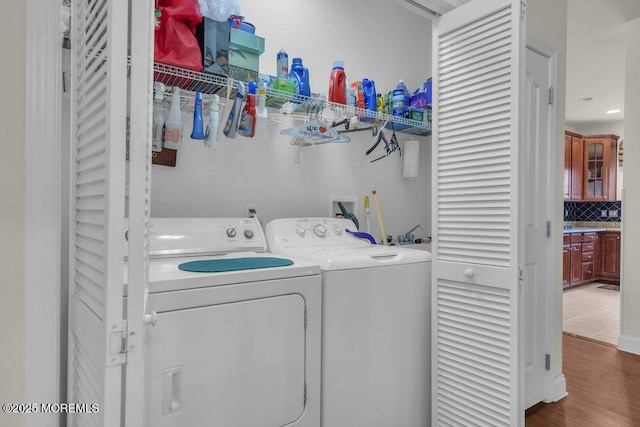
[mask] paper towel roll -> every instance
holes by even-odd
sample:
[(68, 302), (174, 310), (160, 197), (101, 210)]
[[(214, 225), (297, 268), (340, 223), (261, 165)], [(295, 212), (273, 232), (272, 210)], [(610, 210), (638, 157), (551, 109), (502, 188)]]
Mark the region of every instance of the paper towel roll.
[(404, 142), (403, 153), (403, 178), (413, 179), (418, 177), (419, 163), (420, 141), (416, 140), (408, 140)]

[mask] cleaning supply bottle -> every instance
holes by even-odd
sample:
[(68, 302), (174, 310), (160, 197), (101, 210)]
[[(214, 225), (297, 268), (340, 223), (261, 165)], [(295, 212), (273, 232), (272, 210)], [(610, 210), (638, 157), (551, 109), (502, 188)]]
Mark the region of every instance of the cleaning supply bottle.
[(173, 86), (172, 102), (168, 117), (165, 123), (164, 142), (164, 146), (167, 148), (177, 150), (182, 147), (182, 138), (183, 126), (182, 115), (180, 107), (180, 88)]
[(202, 93), (198, 91), (196, 92), (195, 103), (193, 121), (193, 126), (191, 135), (191, 139), (198, 140), (204, 140), (204, 125), (202, 113)]
[(347, 96), (346, 75), (344, 69), (344, 62), (341, 60), (334, 60), (333, 67), (330, 78), (329, 89), (329, 95), (328, 100), (335, 103), (346, 104), (347, 102)]
[(215, 150), (217, 149), (218, 141), (219, 119), (219, 96), (216, 94), (211, 95), (210, 108), (209, 122), (206, 129), (204, 145)]
[(407, 87), (404, 82), (403, 80), (399, 80), (398, 86), (397, 87), (398, 89), (402, 89), (404, 94), (403, 102), (404, 110), (404, 116), (407, 117), (410, 113), (409, 109), (410, 103), (410, 94)]
[(152, 151), (159, 152), (162, 150), (164, 125), (164, 104), (163, 102), (165, 86), (162, 82), (154, 82), (154, 94), (152, 122)]
[(245, 106), (241, 114), (238, 131), (239, 134), (246, 137), (252, 138), (255, 132), (256, 112), (256, 93), (257, 85), (252, 79), (248, 83), (248, 87)]
[(385, 109), (385, 104), (382, 94), (378, 93), (376, 96), (376, 111), (380, 113), (384, 113)]
[(261, 82), (258, 89), (258, 94), (256, 112), (256, 119), (254, 137), (259, 138), (266, 137), (267, 133), (267, 119), (268, 115), (266, 105), (266, 84), (263, 82)]
[(277, 78), (287, 80), (289, 72), (288, 65), (288, 55), (282, 48), (277, 54)]
[(310, 97), (311, 93), (309, 83), (309, 72), (307, 68), (303, 66), (301, 58), (293, 58), (292, 61), (290, 73), (290, 80), (294, 81), (296, 88), (296, 93), (303, 96)]
[(245, 94), (245, 88), (243, 82), (238, 81), (238, 85), (235, 99), (224, 128), (223, 133), (229, 138), (235, 138), (238, 126), (238, 123), (242, 105)]
[(375, 85), (374, 81), (369, 79), (363, 78), (362, 84), (364, 93), (365, 105), (365, 109), (369, 110), (374, 112), (377, 111), (376, 98), (376, 94)]

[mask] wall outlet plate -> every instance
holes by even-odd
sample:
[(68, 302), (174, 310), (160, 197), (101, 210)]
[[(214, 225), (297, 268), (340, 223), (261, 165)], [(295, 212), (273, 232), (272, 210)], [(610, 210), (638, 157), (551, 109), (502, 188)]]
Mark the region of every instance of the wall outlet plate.
[(257, 216), (257, 210), (256, 205), (251, 204), (247, 204), (246, 206), (245, 204), (245, 216), (248, 218), (252, 218)]

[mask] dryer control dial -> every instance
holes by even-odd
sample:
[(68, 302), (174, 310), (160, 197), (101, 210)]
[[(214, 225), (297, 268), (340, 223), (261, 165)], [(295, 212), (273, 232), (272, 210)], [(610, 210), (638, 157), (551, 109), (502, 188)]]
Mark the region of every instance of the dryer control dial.
[(301, 237), (303, 237), (305, 235), (306, 231), (303, 227), (299, 226), (297, 227), (296, 228), (296, 233)]
[(254, 237), (254, 232), (250, 229), (248, 229), (244, 231), (244, 236), (248, 239), (250, 239)]
[(231, 227), (227, 229), (226, 230), (226, 235), (230, 238), (232, 238), (236, 236), (236, 229), (235, 227)]
[(326, 235), (327, 230), (325, 226), (323, 225), (318, 225), (313, 228), (314, 233), (319, 237), (325, 237)]
[(337, 226), (335, 226), (334, 231), (334, 233), (337, 235), (341, 235), (343, 231), (343, 229), (341, 227)]

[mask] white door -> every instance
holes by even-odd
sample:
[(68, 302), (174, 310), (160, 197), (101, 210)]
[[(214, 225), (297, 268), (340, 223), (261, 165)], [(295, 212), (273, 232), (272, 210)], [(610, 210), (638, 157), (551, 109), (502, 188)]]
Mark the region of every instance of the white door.
[(522, 374), (520, 354), (519, 271), (520, 254), (519, 151), (522, 139), (520, 107), (524, 66), (524, 2), (517, 0), (474, 0), (442, 16), (434, 25), (434, 81), (433, 178), (435, 193), (433, 213), (434, 218), (432, 319), (433, 347), (433, 426), (463, 425), (523, 426)]
[(552, 146), (550, 90), (551, 86), (551, 62), (550, 58), (528, 47), (526, 51), (526, 89), (524, 101), (526, 136), (522, 154), (522, 206), (525, 247), (524, 254), (524, 278), (522, 292), (522, 298), (524, 337), (523, 350), (525, 402), (525, 409), (545, 399), (546, 395), (545, 390), (549, 372), (546, 368), (545, 357), (545, 344), (547, 335), (552, 333), (551, 324), (547, 322), (549, 286), (553, 281), (550, 271), (551, 229), (547, 229), (547, 222), (551, 216), (550, 201), (549, 194), (554, 194), (550, 177), (550, 150)]
[(72, 173), (70, 258), (68, 387), (68, 401), (80, 404), (98, 404), (98, 412), (78, 412), (68, 414), (68, 425), (73, 426), (119, 426), (121, 418), (122, 366), (126, 357), (122, 350), (125, 327), (123, 320), (123, 265), (125, 194), (125, 160), (127, 80), (127, 2), (115, 0), (79, 0), (72, 3), (72, 150)]
[[(128, 2), (109, 0), (79, 0), (72, 2), (72, 57), (71, 78), (72, 140), (71, 215), (73, 219), (70, 242), (68, 401), (81, 404), (97, 404), (97, 412), (80, 412), (68, 414), (68, 424), (74, 426), (120, 426), (123, 419), (126, 426), (143, 426), (143, 364), (145, 305), (148, 276), (148, 232), (150, 173), (150, 118), (153, 6), (149, 0), (133, 2), (130, 20)], [(126, 317), (123, 311), (123, 257), (125, 216), (129, 217), (129, 291)], [(131, 140), (136, 142), (130, 149), (129, 210), (125, 213), (126, 171), (127, 111), (131, 111)], [(128, 30), (128, 22), (148, 23)], [(132, 90), (128, 97), (127, 85), (129, 71)], [(128, 66), (128, 48), (135, 57)]]

